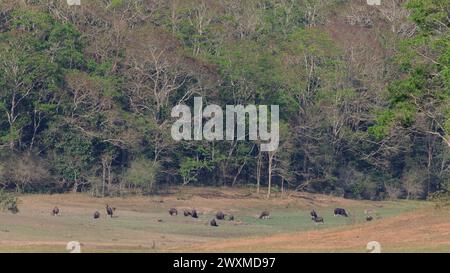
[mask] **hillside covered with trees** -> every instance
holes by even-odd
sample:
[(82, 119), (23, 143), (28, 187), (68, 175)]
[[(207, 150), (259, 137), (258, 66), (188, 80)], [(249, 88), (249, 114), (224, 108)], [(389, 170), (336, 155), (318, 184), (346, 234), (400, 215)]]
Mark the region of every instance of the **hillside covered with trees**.
[[(382, 0), (382, 6), (371, 6), (362, 0), (81, 0), (81, 6), (68, 6), (65, 0), (0, 0), (0, 189), (13, 192), (91, 192), (94, 196), (119, 195), (132, 192), (148, 194), (173, 185), (218, 186), (251, 186), (265, 193), (269, 184), (273, 192), (287, 189), (332, 194), (356, 199), (425, 198), (434, 192), (450, 190), (450, 63), (449, 0)], [(171, 108), (180, 103), (192, 105), (194, 96), (202, 96), (205, 104), (232, 105), (280, 105), (280, 146), (276, 152), (260, 152), (258, 141), (174, 141), (171, 136)]]

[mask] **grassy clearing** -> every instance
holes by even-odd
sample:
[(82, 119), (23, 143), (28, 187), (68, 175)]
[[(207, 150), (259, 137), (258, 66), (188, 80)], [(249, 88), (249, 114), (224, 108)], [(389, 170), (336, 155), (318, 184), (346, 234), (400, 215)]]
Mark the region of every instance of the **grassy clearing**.
[[(82, 194), (48, 195), (33, 195), (21, 197), (21, 212), (16, 215), (0, 213), (0, 252), (65, 252), (66, 243), (73, 240), (81, 242), (83, 252), (155, 252), (178, 251), (211, 251), (201, 247), (207, 245), (226, 246), (226, 242), (233, 241), (251, 240), (309, 232), (325, 234), (331, 230), (345, 230), (351, 227), (372, 225), (402, 214), (428, 207), (426, 202), (403, 201), (387, 202), (355, 201), (319, 195), (297, 194), (287, 198), (277, 198), (266, 200), (252, 194), (246, 189), (205, 189), (185, 188), (181, 190), (176, 189), (170, 195), (146, 197), (111, 198), (101, 199)], [(272, 247), (256, 248), (241, 246), (225, 248), (222, 251), (308, 251), (308, 249), (299, 249), (274, 243)], [(181, 216), (172, 217), (168, 213), (169, 207), (177, 207), (180, 213), (183, 208), (196, 208), (201, 214), (199, 219)], [(235, 215), (235, 221), (219, 221), (219, 227), (215, 228), (208, 225), (209, 221), (219, 209)], [(310, 219), (309, 212), (313, 207), (325, 220), (325, 225), (315, 225)], [(344, 207), (350, 211), (352, 217), (346, 218), (333, 216), (334, 207)], [(107, 218), (103, 207), (107, 203), (117, 208), (117, 218)], [(373, 222), (365, 223), (364, 209), (375, 209)], [(257, 215), (264, 209), (270, 210), (272, 219), (266, 220), (257, 219)], [(51, 216), (50, 211), (56, 205), (61, 209), (61, 216)], [(92, 216), (95, 210), (99, 210), (102, 214), (100, 220), (94, 220)], [(345, 251), (354, 251), (350, 245)], [(446, 244), (438, 249), (448, 249)], [(397, 248), (402, 251), (408, 251), (407, 248)], [(317, 251), (313, 247), (309, 251)]]

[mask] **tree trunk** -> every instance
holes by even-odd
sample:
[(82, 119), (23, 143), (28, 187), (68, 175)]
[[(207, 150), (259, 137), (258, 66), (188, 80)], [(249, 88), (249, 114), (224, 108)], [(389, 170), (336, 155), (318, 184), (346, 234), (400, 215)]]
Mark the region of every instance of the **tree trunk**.
[(78, 186), (78, 182), (76, 174), (75, 173), (74, 184), (73, 189), (73, 193), (77, 193)]
[(112, 192), (111, 191), (112, 180), (111, 171), (111, 164), (109, 161), (107, 166), (108, 176), (108, 193)]
[(176, 14), (177, 8), (177, 4), (178, 0), (172, 0), (171, 3), (171, 16), (172, 30), (172, 34), (174, 34), (175, 35), (177, 27), (176, 24), (176, 19), (177, 15)]
[(261, 175), (262, 161), (261, 157), (262, 157), (261, 151), (260, 150), (258, 154), (257, 165), (257, 171), (256, 175), (257, 183), (257, 194), (261, 193), (260, 192), (260, 185)]
[(105, 191), (106, 177), (106, 169), (105, 162), (106, 161), (102, 160), (102, 197), (106, 196), (105, 195)]
[(268, 187), (267, 198), (269, 199), (271, 194), (272, 178), (272, 171), (273, 159), (275, 155), (275, 152), (270, 152), (269, 154), (268, 171)]
[(427, 150), (427, 156), (428, 154), (427, 163), (427, 190), (426, 195), (427, 197), (430, 191), (431, 182), (431, 178), (432, 170), (431, 171), (433, 156), (433, 151), (434, 139), (434, 135), (433, 137), (432, 135), (431, 140), (429, 136), (429, 140), (427, 144), (428, 145)]

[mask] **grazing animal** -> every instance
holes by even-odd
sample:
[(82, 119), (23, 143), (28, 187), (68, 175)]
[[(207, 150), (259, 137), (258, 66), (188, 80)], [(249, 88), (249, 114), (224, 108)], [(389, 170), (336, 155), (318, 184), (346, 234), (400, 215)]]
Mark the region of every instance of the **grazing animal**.
[(259, 219), (269, 219), (270, 213), (268, 211), (264, 211), (260, 214)]
[(184, 217), (185, 216), (188, 217), (186, 216), (191, 216), (191, 211), (185, 209), (183, 213), (184, 213)]
[(234, 216), (233, 215), (229, 215), (228, 220), (230, 221), (234, 221)]
[(220, 211), (216, 213), (216, 219), (220, 220), (224, 220), (225, 216), (225, 214), (221, 211)]
[(321, 223), (324, 224), (324, 220), (323, 217), (318, 216), (318, 215), (314, 209), (310, 212), (310, 213), (312, 221), (314, 221), (317, 225), (317, 223)]
[(169, 211), (169, 213), (171, 216), (179, 214), (178, 213), (178, 212), (176, 208), (170, 208)]
[(210, 226), (218, 227), (218, 225), (215, 219), (213, 218), (210, 222)]
[(198, 215), (196, 210), (194, 208), (191, 213), (191, 216), (194, 218), (198, 218)]
[(52, 215), (55, 216), (57, 216), (59, 213), (60, 212), (58, 207), (56, 206), (55, 206), (52, 211)]
[(320, 223), (324, 224), (324, 219), (322, 217), (316, 216), (318, 217), (313, 217), (312, 220), (316, 223)]
[(373, 217), (369, 215), (369, 216), (366, 217), (366, 221), (372, 221), (373, 219)]
[(116, 211), (116, 208), (110, 207), (107, 203), (106, 208), (107, 213), (112, 219), (115, 209)]
[(100, 213), (97, 211), (95, 211), (94, 215), (94, 219), (99, 219), (100, 217)]
[(341, 208), (336, 208), (334, 211), (334, 216), (341, 216), (348, 217), (348, 215), (345, 209)]

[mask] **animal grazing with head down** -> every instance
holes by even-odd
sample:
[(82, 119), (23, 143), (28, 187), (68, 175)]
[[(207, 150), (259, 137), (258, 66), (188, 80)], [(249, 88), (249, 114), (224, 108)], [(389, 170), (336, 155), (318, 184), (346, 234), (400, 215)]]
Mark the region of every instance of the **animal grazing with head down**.
[(210, 222), (210, 226), (218, 227), (218, 225), (215, 219), (213, 218)]
[(169, 210), (169, 214), (172, 216), (179, 214), (178, 213), (177, 209), (175, 208), (170, 208)]
[(259, 217), (259, 219), (269, 219), (270, 213), (268, 211), (265, 211), (261, 212), (261, 213)]
[(220, 220), (224, 220), (225, 216), (225, 215), (222, 211), (218, 211), (216, 214), (216, 219)]
[(346, 210), (342, 208), (336, 208), (334, 211), (334, 216), (341, 216), (348, 217), (348, 214)]

